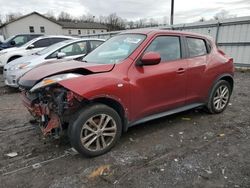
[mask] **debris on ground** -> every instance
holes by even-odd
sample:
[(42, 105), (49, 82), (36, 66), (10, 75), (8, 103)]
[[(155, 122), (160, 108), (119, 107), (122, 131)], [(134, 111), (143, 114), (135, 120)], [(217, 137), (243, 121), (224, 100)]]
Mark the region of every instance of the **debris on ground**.
[(131, 142), (135, 142), (135, 140), (134, 139), (130, 137), (129, 139)]
[(99, 167), (94, 170), (88, 177), (90, 179), (95, 178), (99, 176), (107, 176), (110, 172), (110, 165), (103, 165)]
[(5, 155), (12, 158), (18, 156), (18, 153), (16, 152), (12, 152)]
[(224, 137), (225, 135), (226, 134), (222, 133), (218, 135), (220, 137)]
[(208, 174), (212, 174), (212, 171), (210, 165), (207, 170), (206, 168), (205, 170)]
[(190, 121), (192, 119), (188, 117), (182, 117), (182, 120), (186, 121)]
[(41, 163), (36, 163), (32, 165), (33, 170), (34, 169), (37, 169), (41, 167), (42, 167)]

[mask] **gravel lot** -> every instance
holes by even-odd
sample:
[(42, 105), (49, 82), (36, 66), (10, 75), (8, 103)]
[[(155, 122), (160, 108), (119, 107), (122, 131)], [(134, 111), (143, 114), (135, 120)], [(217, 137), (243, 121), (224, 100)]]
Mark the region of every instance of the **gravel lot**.
[[(128, 132), (123, 135), (120, 141), (112, 151), (102, 156), (94, 158), (84, 158), (70, 149), (70, 146), (66, 138), (58, 141), (54, 141), (43, 138), (36, 126), (29, 123), (30, 116), (21, 103), (18, 91), (3, 86), (2, 74), (0, 77), (0, 187), (49, 187), (53, 188), (68, 187), (139, 187), (225, 187), (250, 187), (250, 72), (237, 72), (235, 76), (235, 88), (230, 104), (224, 113), (217, 115), (209, 115), (201, 109), (192, 110), (169, 117), (163, 118), (130, 128)], [(17, 156), (11, 157), (6, 155), (12, 153), (17, 151)]]

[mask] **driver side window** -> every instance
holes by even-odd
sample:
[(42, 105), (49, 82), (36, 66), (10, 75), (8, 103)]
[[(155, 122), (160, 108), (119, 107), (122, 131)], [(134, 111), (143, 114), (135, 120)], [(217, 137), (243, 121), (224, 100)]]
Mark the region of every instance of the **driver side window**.
[(87, 43), (86, 41), (84, 42), (80, 42), (72, 44), (62, 48), (59, 50), (53, 53), (50, 57), (51, 58), (56, 58), (57, 54), (60, 52), (61, 52), (66, 54), (66, 56), (72, 56), (76, 55), (85, 54), (87, 53)]
[(181, 58), (181, 51), (180, 42), (180, 38), (176, 36), (158, 36), (160, 37), (156, 37), (153, 41), (148, 47), (144, 53), (149, 52), (157, 52), (159, 53), (161, 57), (161, 61), (171, 61), (176, 60)]

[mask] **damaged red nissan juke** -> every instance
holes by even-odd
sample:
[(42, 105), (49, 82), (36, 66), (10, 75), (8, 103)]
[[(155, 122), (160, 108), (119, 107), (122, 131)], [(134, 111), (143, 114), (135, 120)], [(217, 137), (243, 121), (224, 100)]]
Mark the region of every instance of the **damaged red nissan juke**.
[(22, 99), (24, 104), (30, 112), (39, 122), (43, 134), (59, 137), (66, 129), (72, 146), (84, 156), (97, 156), (105, 153), (113, 147), (123, 132), (131, 126), (168, 115), (194, 108), (203, 106), (211, 113), (219, 113), (225, 110), (229, 102), (234, 83), (233, 78), (234, 70), (233, 59), (226, 56), (209, 37), (191, 33), (162, 30), (143, 30), (125, 31), (111, 38), (81, 60), (60, 62), (39, 66), (25, 74), (19, 81), (19, 85), (22, 92)]

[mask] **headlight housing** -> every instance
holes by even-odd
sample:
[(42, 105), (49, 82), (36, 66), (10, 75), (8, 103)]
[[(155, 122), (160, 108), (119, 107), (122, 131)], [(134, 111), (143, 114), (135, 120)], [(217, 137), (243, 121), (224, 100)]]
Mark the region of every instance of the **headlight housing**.
[(65, 74), (61, 74), (45, 78), (40, 82), (38, 83), (30, 89), (30, 92), (33, 92), (38, 89), (54, 84), (58, 83), (60, 81), (69, 79), (74, 78), (81, 76), (83, 75), (79, 74), (71, 73), (67, 73)]
[(24, 63), (16, 65), (14, 65), (10, 67), (9, 68), (10, 71), (18, 70), (21, 69), (28, 68), (28, 65), (31, 63), (27, 62), (29, 63)]

